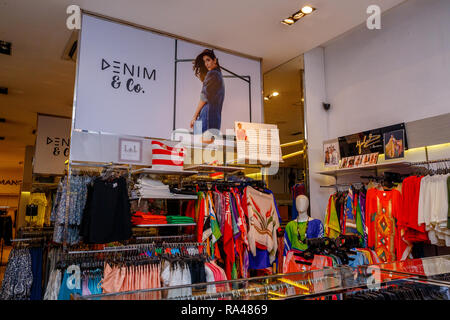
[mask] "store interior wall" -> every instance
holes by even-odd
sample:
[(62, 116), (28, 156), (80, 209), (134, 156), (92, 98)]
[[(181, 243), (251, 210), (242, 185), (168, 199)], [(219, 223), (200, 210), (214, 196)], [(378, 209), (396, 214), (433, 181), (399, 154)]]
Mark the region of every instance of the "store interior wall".
[[(334, 178), (323, 177), (315, 172), (322, 170), (322, 141), (366, 130), (403, 122), (407, 123), (426, 118), (447, 114), (449, 110), (450, 91), (448, 87), (450, 80), (450, 0), (409, 0), (381, 15), (381, 30), (368, 30), (365, 24), (322, 46), (305, 53), (305, 81), (306, 119), (308, 127), (307, 134), (309, 153), (311, 205), (312, 216), (323, 219), (328, 198), (333, 189), (321, 189), (320, 185), (334, 183)], [(323, 111), (322, 102), (331, 103), (330, 111)]]

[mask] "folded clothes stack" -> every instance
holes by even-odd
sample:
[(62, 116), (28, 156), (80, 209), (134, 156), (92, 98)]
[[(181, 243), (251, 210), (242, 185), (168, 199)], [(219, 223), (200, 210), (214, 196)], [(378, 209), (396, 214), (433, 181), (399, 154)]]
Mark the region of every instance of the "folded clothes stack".
[(147, 177), (143, 177), (138, 179), (134, 187), (135, 187), (136, 194), (140, 197), (146, 198), (169, 197), (172, 195), (170, 191), (169, 186), (165, 184), (158, 180), (154, 180)]
[(160, 224), (167, 224), (168, 222), (166, 218), (166, 216), (161, 215), (157, 215), (150, 213), (146, 213), (138, 211), (134, 214), (133, 215), (131, 219), (133, 225), (139, 225)]
[(194, 223), (194, 219), (192, 217), (180, 216), (166, 216), (168, 225), (169, 224), (187, 224)]

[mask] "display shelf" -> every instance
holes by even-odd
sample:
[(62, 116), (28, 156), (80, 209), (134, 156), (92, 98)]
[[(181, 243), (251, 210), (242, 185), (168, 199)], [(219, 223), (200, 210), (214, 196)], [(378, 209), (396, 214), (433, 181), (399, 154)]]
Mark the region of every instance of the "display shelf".
[(186, 176), (198, 174), (198, 171), (184, 170), (179, 170), (181, 171), (175, 170), (166, 170), (147, 168), (140, 168), (142, 169), (133, 170), (132, 169), (131, 174), (147, 174), (168, 175), (182, 175)]
[(315, 172), (318, 174), (331, 176), (336, 177), (349, 174), (354, 174), (359, 172), (363, 172), (381, 169), (390, 169), (390, 168), (394, 169), (405, 168), (410, 167), (411, 163), (404, 161), (397, 162), (387, 162), (374, 165), (350, 168), (346, 168), (330, 170), (326, 170), (318, 172)]
[(175, 200), (194, 200), (198, 199), (198, 196), (196, 195), (173, 194), (171, 195), (164, 196), (146, 197), (134, 197), (130, 198), (130, 200), (149, 199), (156, 199)]
[(184, 169), (189, 170), (193, 170), (201, 172), (223, 172), (227, 173), (232, 172), (241, 171), (245, 169), (244, 167), (228, 166), (210, 165), (206, 165), (202, 164), (204, 165), (195, 165), (189, 166)]
[(196, 223), (187, 223), (185, 224), (150, 224), (136, 225), (132, 227), (136, 227), (143, 228), (148, 227), (171, 227), (169, 226), (176, 227), (194, 226), (196, 226)]

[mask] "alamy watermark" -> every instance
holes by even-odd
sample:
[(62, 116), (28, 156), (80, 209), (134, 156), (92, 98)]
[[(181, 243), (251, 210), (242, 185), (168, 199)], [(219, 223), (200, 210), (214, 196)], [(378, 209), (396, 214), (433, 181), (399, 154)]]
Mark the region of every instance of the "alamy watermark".
[(69, 15), (66, 20), (66, 25), (69, 30), (73, 30), (75, 29), (79, 30), (81, 27), (81, 10), (79, 6), (77, 5), (71, 5), (67, 7), (66, 12)]
[(373, 30), (377, 29), (377, 30), (381, 29), (381, 8), (377, 5), (371, 5), (367, 7), (366, 13), (370, 15), (367, 19), (366, 24), (366, 25), (369, 30)]

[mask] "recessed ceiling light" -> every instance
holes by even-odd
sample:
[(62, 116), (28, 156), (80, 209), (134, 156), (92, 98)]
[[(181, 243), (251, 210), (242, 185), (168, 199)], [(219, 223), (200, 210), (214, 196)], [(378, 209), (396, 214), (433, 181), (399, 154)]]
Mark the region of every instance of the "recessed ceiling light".
[(281, 22), (287, 25), (291, 25), (295, 23), (294, 19), (290, 18), (287, 18), (285, 19)]
[(267, 97), (266, 95), (264, 98), (265, 101), (268, 101), (269, 99), (268, 95)]
[(272, 93), (272, 97), (273, 96), (275, 97), (279, 95), (279, 92), (276, 91)]
[(292, 15), (290, 17), (283, 20), (282, 23), (286, 25), (292, 25), (300, 19), (316, 10), (316, 9), (308, 5), (306, 5)]
[(305, 14), (309, 14), (313, 12), (315, 9), (308, 5), (304, 6), (301, 10), (301, 12)]
[(2, 54), (11, 55), (11, 48), (12, 44), (13, 43), (1, 40), (0, 41), (0, 53)]

